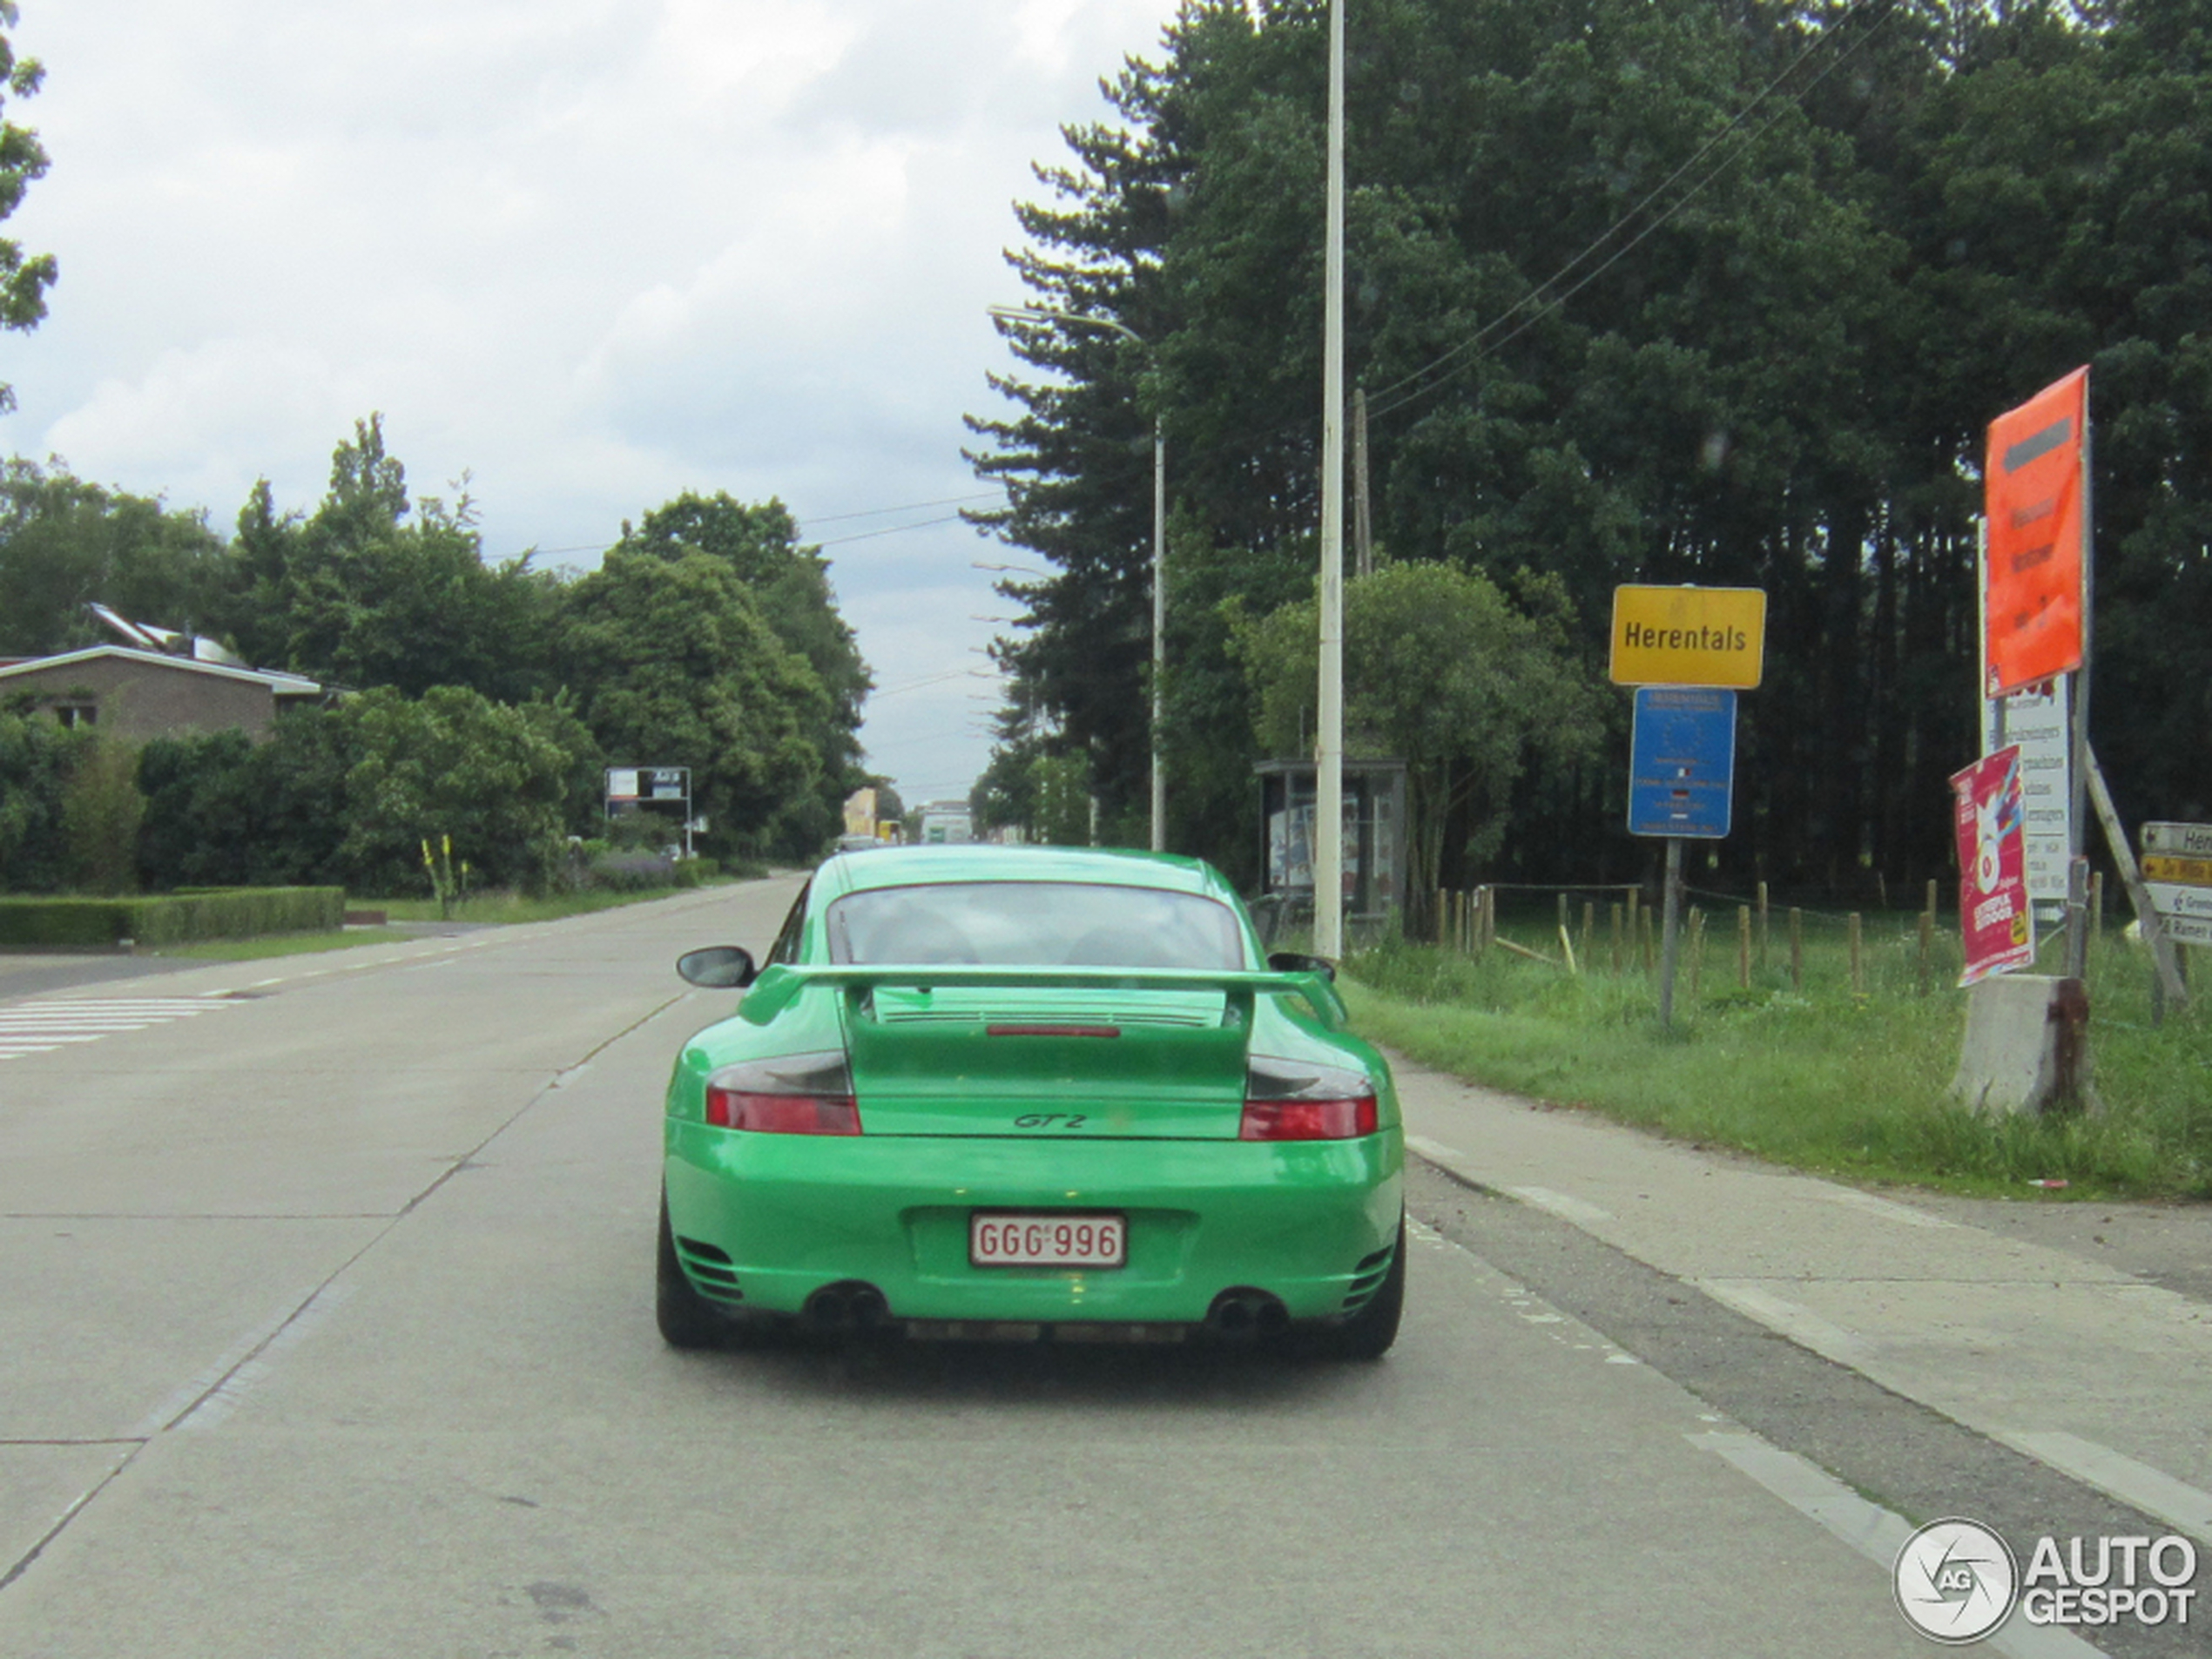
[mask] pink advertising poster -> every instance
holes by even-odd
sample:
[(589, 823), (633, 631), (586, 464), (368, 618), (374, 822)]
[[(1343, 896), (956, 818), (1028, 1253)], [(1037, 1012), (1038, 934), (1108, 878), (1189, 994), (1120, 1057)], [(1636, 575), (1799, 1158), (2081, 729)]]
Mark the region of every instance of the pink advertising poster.
[(1995, 752), (1952, 777), (1961, 878), (1959, 910), (1966, 962), (1959, 984), (1968, 987), (1986, 977), (2031, 964), (2034, 955), (2033, 926), (2026, 882), (2025, 820), (2020, 748), (2016, 745)]

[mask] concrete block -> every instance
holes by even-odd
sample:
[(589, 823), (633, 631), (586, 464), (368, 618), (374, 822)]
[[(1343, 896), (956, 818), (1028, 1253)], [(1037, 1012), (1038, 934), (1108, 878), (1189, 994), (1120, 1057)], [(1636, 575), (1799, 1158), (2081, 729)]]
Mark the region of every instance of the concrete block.
[(1952, 1096), (1977, 1110), (2035, 1113), (2096, 1109), (2088, 1046), (2088, 1001), (2085, 984), (2080, 979), (2000, 974), (1970, 988), (1968, 1017), (1959, 1065), (1949, 1088)]

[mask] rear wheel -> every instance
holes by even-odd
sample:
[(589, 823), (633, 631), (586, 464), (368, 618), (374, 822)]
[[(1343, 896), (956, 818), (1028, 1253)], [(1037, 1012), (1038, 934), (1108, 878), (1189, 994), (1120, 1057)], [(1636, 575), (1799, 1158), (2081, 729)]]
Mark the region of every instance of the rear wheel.
[(1314, 1351), (1325, 1358), (1368, 1360), (1380, 1359), (1394, 1344), (1402, 1317), (1406, 1272), (1406, 1226), (1402, 1214), (1392, 1260), (1382, 1284), (1363, 1307), (1343, 1324), (1315, 1332)]
[(726, 1320), (695, 1288), (685, 1275), (676, 1253), (664, 1189), (660, 1202), (656, 1280), (656, 1313), (659, 1332), (671, 1346), (689, 1351), (719, 1346), (726, 1340), (730, 1328)]

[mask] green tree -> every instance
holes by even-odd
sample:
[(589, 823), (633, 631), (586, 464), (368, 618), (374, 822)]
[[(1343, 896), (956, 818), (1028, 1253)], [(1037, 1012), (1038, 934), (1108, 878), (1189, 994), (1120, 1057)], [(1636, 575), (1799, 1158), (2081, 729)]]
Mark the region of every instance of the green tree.
[(360, 755), (347, 776), (347, 833), (338, 854), (355, 890), (391, 894), (420, 886), (423, 841), (440, 848), (449, 837), (455, 861), (466, 859), (484, 884), (540, 888), (562, 860), (581, 779), (596, 772), (599, 757), (579, 720), (553, 704), (502, 706), (465, 687), (441, 686), (413, 701), (386, 687), (350, 698), (341, 713), (354, 732)]
[(825, 755), (819, 738), (833, 719), (832, 698), (806, 660), (779, 640), (745, 578), (729, 560), (689, 548), (672, 555), (616, 546), (597, 569), (566, 590), (560, 624), (560, 660), (580, 713), (612, 764), (687, 765), (692, 772), (693, 809), (709, 820), (705, 845), (720, 855), (789, 849), (795, 838), (812, 853), (834, 833), (820, 822), (833, 755)]
[[(1401, 561), (1436, 561), (1510, 583), (1523, 566), (1557, 576), (1581, 623), (1575, 648), (1595, 664), (1611, 587), (1629, 580), (1758, 585), (1769, 593), (1768, 684), (1744, 705), (1734, 873), (1839, 888), (1947, 872), (1944, 776), (1973, 750), (1967, 686), (1979, 435), (1989, 417), (2079, 361), (2094, 362), (2101, 550), (2098, 734), (2130, 816), (2192, 811), (2212, 773), (2202, 705), (2211, 445), (2200, 347), (2212, 185), (2203, 148), (2209, 14), (2202, 0), (1992, 6), (1935, 0), (1880, 7), (1662, 0), (1372, 0), (1351, 22), (1347, 360), (1367, 400), (1376, 541)], [(1049, 200), (1022, 207), (1017, 272), (1042, 307), (1123, 322), (1150, 342), (1143, 353), (1098, 330), (1047, 320), (1011, 329), (1025, 372), (999, 382), (1012, 412), (977, 421), (979, 472), (1008, 486), (991, 526), (1053, 572), (1006, 585), (1029, 614), (1003, 652), (1025, 697), (1062, 721), (1116, 813), (1136, 797), (1145, 750), (1142, 432), (1153, 410), (1166, 417), (1172, 500), (1166, 752), (1173, 843), (1244, 863), (1253, 748), (1219, 607), (1231, 599), (1263, 616), (1311, 582), (1318, 462), (1323, 5), (1197, 0), (1109, 88), (1120, 124), (1069, 130), (1067, 163), (1039, 169)], [(1596, 764), (1532, 776), (1490, 874), (1611, 880), (1650, 859), (1622, 829), (1622, 767)]]
[(110, 736), (96, 737), (79, 755), (62, 799), (62, 818), (72, 885), (79, 891), (105, 895), (131, 892), (137, 887), (137, 841), (147, 804), (137, 784), (138, 755), (134, 749)]
[(231, 570), (224, 548), (199, 513), (169, 510), (161, 502), (81, 482), (57, 465), (44, 468), (17, 458), (0, 464), (0, 655), (44, 655), (98, 643), (120, 644), (86, 609), (93, 601), (106, 604), (128, 618), (191, 631), (214, 628)]
[(68, 782), (90, 739), (87, 733), (64, 730), (51, 720), (29, 712), (26, 701), (22, 706), (0, 706), (0, 892), (44, 893), (60, 890), (69, 878), (68, 841), (64, 821), (64, 802)]
[(473, 503), (464, 491), (450, 506), (439, 497), (409, 498), (403, 464), (386, 449), (380, 415), (370, 415), (334, 453), (329, 489), (314, 514), (302, 521), (278, 515), (266, 480), (257, 483), (239, 516), (233, 555), (238, 580), (229, 617), (242, 651), (254, 660), (361, 687), (390, 686), (415, 697), (437, 685), (466, 685), (496, 700), (519, 702), (550, 689), (549, 629), (558, 602), (558, 582), (530, 569), (529, 555), (493, 567), (484, 563)]
[[(1407, 869), (1414, 926), (1426, 925), (1427, 896), (1496, 853), (1512, 823), (1517, 789), (1531, 768), (1565, 766), (1590, 755), (1602, 729), (1599, 694), (1571, 644), (1571, 620), (1556, 579), (1529, 579), (1533, 613), (1517, 609), (1485, 577), (1440, 564), (1393, 564), (1346, 584), (1345, 595), (1345, 732), (1347, 749), (1404, 759), (1407, 768)], [(1236, 648), (1253, 686), (1262, 739), (1279, 756), (1309, 753), (1314, 727), (1318, 628), (1317, 603), (1308, 599), (1239, 628)]]
[[(0, 237), (0, 327), (19, 331), (31, 330), (44, 318), (46, 308), (45, 292), (57, 278), (58, 264), (51, 254), (26, 255), (17, 239)], [(0, 222), (13, 215), (30, 184), (45, 174), (50, 159), (36, 132), (9, 120), (0, 122)], [(17, 57), (8, 35), (0, 31), (0, 88), (19, 101), (36, 94), (44, 80), (44, 69), (36, 59)], [(0, 25), (11, 30), (19, 19), (15, 0), (0, 0)], [(15, 408), (12, 388), (0, 382), (0, 413)]]
[(756, 847), (794, 858), (811, 857), (841, 830), (843, 799), (869, 780), (860, 764), (859, 725), (872, 677), (837, 606), (829, 577), (829, 562), (799, 540), (797, 523), (779, 500), (749, 506), (720, 491), (709, 497), (688, 492), (649, 512), (635, 528), (625, 523), (620, 551), (675, 561), (697, 554), (715, 561), (741, 583), (759, 617), (782, 645), (808, 665), (823, 698), (806, 698), (796, 709), (819, 762), (810, 790), (781, 800)]

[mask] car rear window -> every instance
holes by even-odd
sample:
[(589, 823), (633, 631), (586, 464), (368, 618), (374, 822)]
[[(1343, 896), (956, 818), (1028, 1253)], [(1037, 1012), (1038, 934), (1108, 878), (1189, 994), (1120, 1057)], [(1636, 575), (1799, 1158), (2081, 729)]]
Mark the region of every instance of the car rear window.
[(826, 920), (833, 961), (854, 965), (954, 964), (1231, 969), (1246, 967), (1244, 934), (1232, 910), (1216, 900), (1189, 894), (1117, 886), (1021, 881), (952, 883), (868, 890), (846, 895), (831, 905)]

